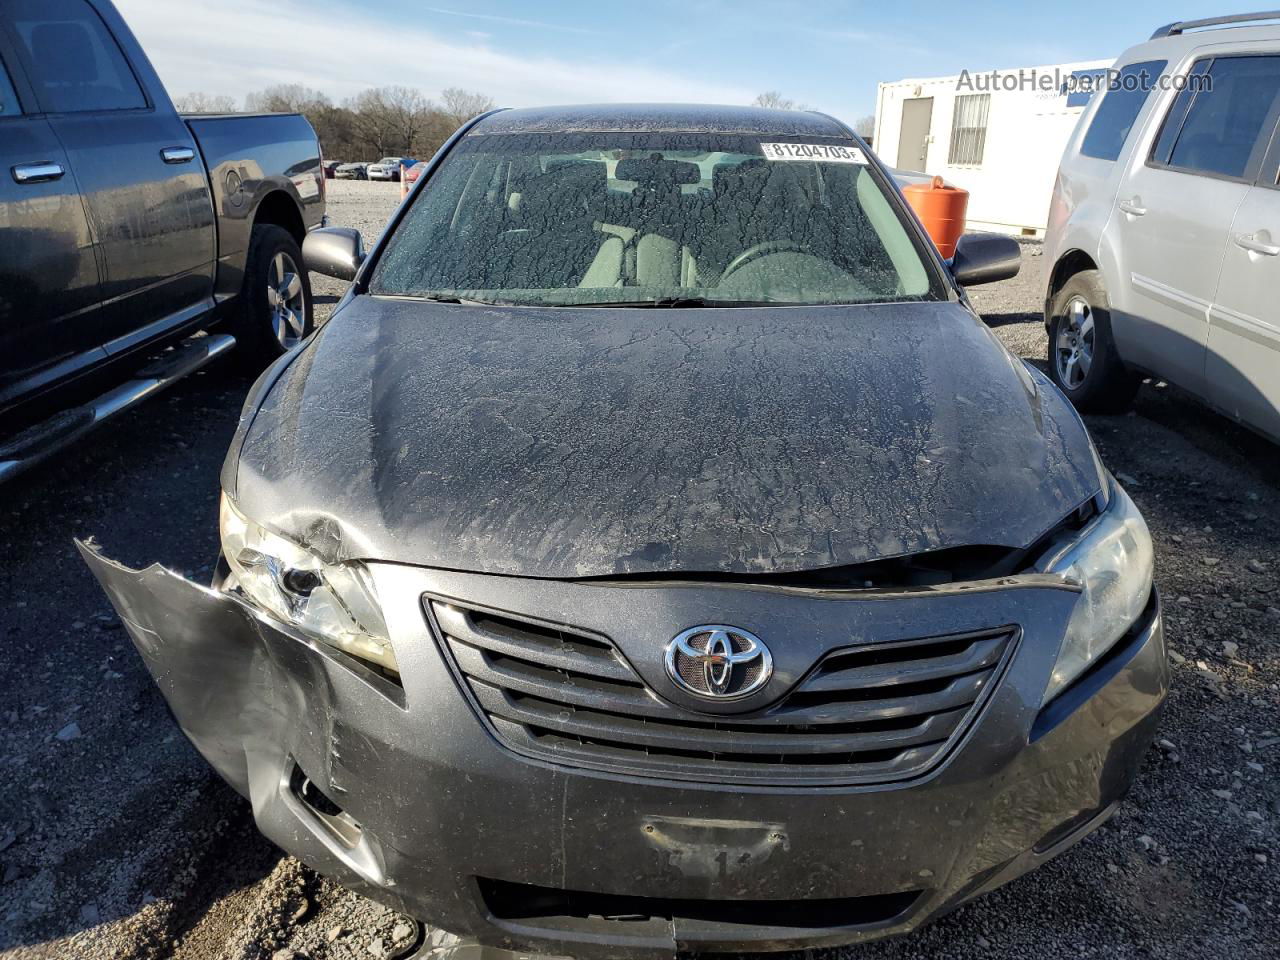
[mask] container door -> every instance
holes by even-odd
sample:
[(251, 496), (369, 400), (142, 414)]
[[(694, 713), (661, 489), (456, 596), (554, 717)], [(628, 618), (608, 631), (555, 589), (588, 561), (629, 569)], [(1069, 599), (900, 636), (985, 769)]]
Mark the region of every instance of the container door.
[(903, 101), (896, 168), (901, 171), (911, 171), (922, 172), (926, 170), (928, 143), (930, 133), (933, 104), (933, 98), (916, 98)]

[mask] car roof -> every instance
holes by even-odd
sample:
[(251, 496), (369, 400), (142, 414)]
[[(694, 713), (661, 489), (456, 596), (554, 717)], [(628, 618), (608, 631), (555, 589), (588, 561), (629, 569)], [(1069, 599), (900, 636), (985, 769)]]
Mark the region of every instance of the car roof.
[(1149, 40), (1135, 45), (1126, 50), (1117, 61), (1117, 66), (1158, 58), (1172, 61), (1205, 46), (1236, 43), (1246, 47), (1256, 43), (1272, 43), (1280, 40), (1280, 23), (1274, 22), (1275, 14), (1268, 18), (1265, 13), (1252, 15), (1250, 19), (1219, 24), (1211, 20), (1176, 23), (1158, 29)]
[(481, 119), (468, 133), (477, 134), (601, 132), (678, 133), (736, 133), (790, 136), (808, 136), (853, 139), (848, 129), (832, 118), (816, 112), (729, 105), (620, 103), (553, 106), (500, 110)]

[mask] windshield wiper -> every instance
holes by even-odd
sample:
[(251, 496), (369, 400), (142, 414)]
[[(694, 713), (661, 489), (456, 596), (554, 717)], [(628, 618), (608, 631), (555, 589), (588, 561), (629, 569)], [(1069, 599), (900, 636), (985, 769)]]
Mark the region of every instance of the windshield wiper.
[(459, 297), (453, 294), (433, 293), (407, 294), (392, 294), (376, 293), (374, 296), (392, 300), (415, 301), (426, 301), (438, 303), (469, 305), (515, 305), (510, 302)]
[(452, 304), (471, 305), (498, 305), (498, 301), (493, 301), (460, 297), (455, 295), (445, 294), (423, 294), (405, 298), (408, 299), (427, 300), (432, 302)]
[(775, 301), (757, 300), (738, 300), (714, 299), (698, 296), (669, 296), (654, 299), (638, 300), (620, 300), (581, 302), (568, 302), (554, 305), (569, 307), (607, 307), (630, 308), (668, 308), (739, 307), (772, 305)]

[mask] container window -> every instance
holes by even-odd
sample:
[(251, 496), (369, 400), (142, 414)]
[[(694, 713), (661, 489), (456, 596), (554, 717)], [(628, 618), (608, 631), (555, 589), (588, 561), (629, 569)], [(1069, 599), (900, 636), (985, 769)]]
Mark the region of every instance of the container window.
[(990, 94), (957, 95), (954, 102), (952, 129), (948, 159), (949, 165), (980, 165), (983, 161), (990, 101)]

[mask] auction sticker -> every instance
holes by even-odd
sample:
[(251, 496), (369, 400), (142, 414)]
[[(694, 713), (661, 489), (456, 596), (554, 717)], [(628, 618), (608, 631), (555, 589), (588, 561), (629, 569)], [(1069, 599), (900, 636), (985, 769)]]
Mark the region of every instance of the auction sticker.
[(826, 144), (786, 143), (761, 143), (760, 146), (765, 159), (772, 161), (818, 161), (848, 163), (866, 165), (868, 161), (860, 148)]

